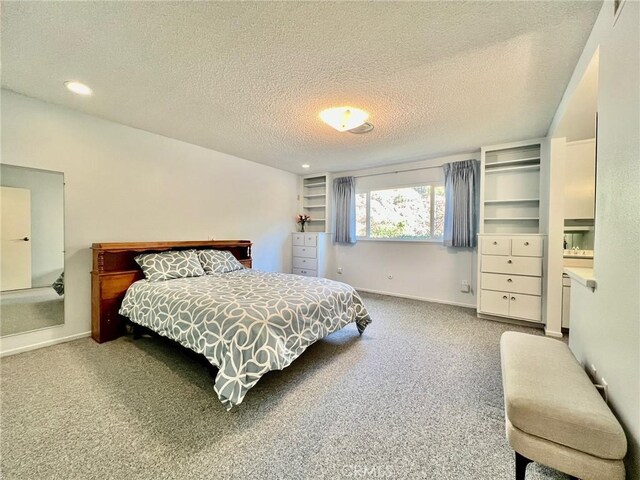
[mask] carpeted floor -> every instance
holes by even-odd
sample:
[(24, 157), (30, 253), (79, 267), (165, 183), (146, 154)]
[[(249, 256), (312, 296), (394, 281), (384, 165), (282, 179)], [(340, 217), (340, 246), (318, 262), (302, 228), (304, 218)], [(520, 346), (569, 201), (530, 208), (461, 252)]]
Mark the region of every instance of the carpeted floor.
[[(513, 454), (505, 438), (499, 351), (499, 335), (509, 329), (541, 334), (536, 330), (476, 319), (474, 310), (366, 294), (365, 301), (374, 322), (360, 338), (353, 324), (314, 345), (285, 371), (268, 373), (249, 393), (243, 404), (227, 413), (216, 397), (206, 367), (170, 343), (148, 337), (137, 341), (125, 338), (101, 345), (85, 339), (3, 359), (1, 363), (2, 384), (1, 449), (2, 479), (95, 479), (344, 478), (513, 479)], [(527, 480), (567, 478), (545, 467), (530, 465)]]
[(0, 296), (0, 336), (11, 335), (39, 329), (51, 327), (64, 324), (64, 299), (57, 294), (52, 288), (36, 288), (17, 292), (3, 292)]

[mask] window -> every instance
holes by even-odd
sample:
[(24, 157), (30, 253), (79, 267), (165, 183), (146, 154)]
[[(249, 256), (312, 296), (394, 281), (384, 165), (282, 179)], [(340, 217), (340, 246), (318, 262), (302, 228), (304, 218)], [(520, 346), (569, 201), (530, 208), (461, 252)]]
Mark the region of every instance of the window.
[(424, 241), (442, 240), (444, 231), (444, 209), (445, 201), (444, 186), (440, 184), (421, 185), (368, 191), (356, 194), (356, 236), (361, 239), (384, 240)]

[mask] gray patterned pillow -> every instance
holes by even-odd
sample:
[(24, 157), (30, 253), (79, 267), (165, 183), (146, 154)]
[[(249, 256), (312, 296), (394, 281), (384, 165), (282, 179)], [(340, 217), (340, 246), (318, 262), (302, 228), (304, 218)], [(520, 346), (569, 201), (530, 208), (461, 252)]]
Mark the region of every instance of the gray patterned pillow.
[(226, 273), (243, 269), (244, 267), (229, 251), (215, 250), (198, 250), (198, 256), (206, 274)]
[(205, 274), (197, 254), (195, 250), (187, 250), (185, 251), (170, 251), (158, 253), (141, 254), (135, 257), (135, 261), (140, 265), (147, 280), (152, 281), (159, 281), (179, 278), (201, 276)]

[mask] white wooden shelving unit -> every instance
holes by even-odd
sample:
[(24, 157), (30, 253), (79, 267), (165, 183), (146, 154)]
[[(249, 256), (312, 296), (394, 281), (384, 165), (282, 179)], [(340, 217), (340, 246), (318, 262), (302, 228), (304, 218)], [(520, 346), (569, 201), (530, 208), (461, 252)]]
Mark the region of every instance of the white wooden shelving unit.
[(478, 316), (499, 317), (543, 323), (544, 261), (546, 250), (546, 236), (542, 234), (541, 213), (541, 166), (545, 160), (544, 139), (527, 142), (521, 142), (481, 148), (481, 163), (478, 280)]
[(328, 174), (318, 174), (307, 176), (302, 178), (302, 183), (301, 204), (302, 212), (310, 216), (312, 221), (306, 227), (306, 231), (311, 232), (328, 232), (329, 224), (328, 217), (330, 197), (330, 178)]
[(328, 261), (328, 255), (331, 243), (331, 236), (330, 232), (331, 224), (331, 175), (327, 173), (303, 176), (301, 180), (299, 199), (299, 212), (311, 216), (311, 221), (306, 225), (304, 233), (297, 231), (292, 234), (292, 273), (307, 276), (318, 276), (323, 277), (327, 275)]
[(480, 233), (539, 233), (540, 207), (540, 177), (541, 143), (504, 145), (496, 147), (483, 147), (481, 151), (481, 190)]

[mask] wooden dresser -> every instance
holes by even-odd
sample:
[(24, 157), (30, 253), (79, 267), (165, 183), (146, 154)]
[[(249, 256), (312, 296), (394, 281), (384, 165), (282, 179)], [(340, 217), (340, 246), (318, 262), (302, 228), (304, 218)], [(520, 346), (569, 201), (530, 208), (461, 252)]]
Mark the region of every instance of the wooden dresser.
[(542, 323), (542, 299), (544, 235), (480, 235), (480, 267), (478, 313)]
[(303, 232), (301, 233), (293, 233), (292, 242), (292, 274), (314, 277), (322, 277), (326, 276), (327, 240), (330, 235), (320, 232)]
[(126, 319), (118, 313), (121, 304), (128, 287), (134, 282), (145, 277), (134, 258), (137, 254), (159, 252), (170, 250), (205, 249), (229, 250), (246, 268), (252, 268), (251, 242), (247, 240), (213, 241), (157, 242), (111, 243), (94, 243), (92, 247), (93, 265), (91, 274), (92, 282), (92, 338), (97, 342), (101, 343), (115, 339), (125, 333)]

